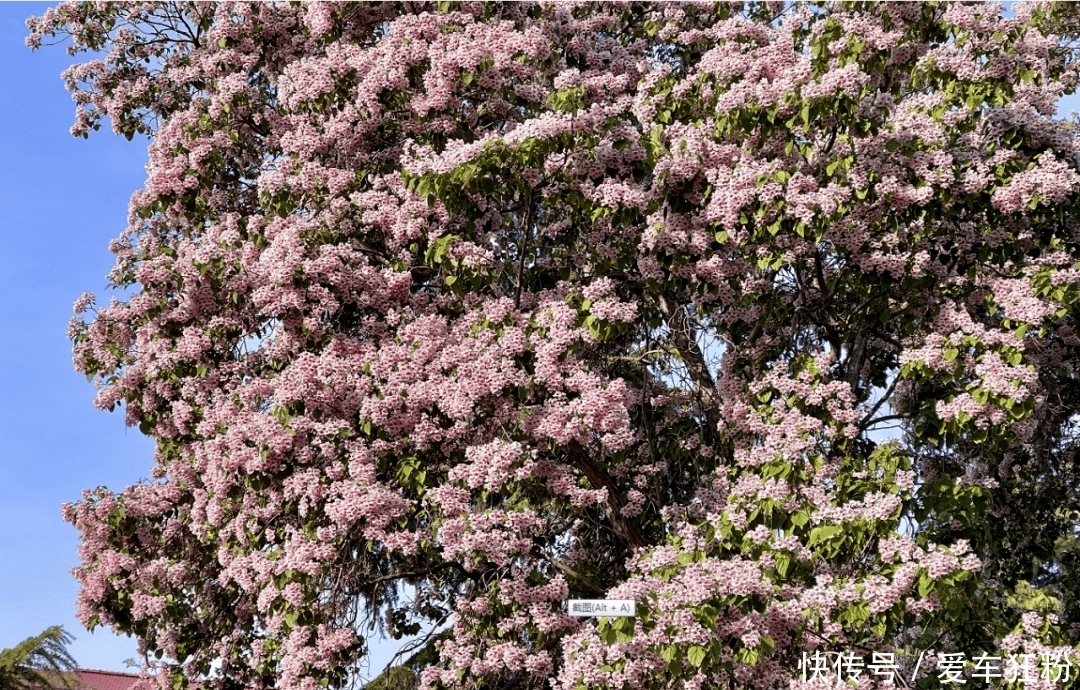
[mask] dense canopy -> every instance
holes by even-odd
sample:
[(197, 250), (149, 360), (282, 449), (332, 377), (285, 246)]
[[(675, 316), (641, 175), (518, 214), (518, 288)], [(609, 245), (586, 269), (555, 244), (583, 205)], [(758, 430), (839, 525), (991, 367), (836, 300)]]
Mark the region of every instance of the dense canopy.
[[(97, 406), (115, 409), (157, 442), (152, 477), (119, 493), (99, 488), (65, 510), (82, 534), (79, 607), (83, 622), (137, 635), (163, 688), (310, 688), (354, 684), (370, 638), (442, 631), (420, 675), (429, 688), (775, 688), (801, 681), (809, 654), (897, 654), (907, 681), (921, 651), (921, 688), (938, 683), (935, 662), (948, 653), (1067, 659), (1080, 641), (1077, 568), (1080, 243), (1076, 128), (1054, 115), (1059, 98), (1077, 87), (1080, 5), (916, 3), (524, 4), (470, 3), (73, 3), (30, 20), (30, 46), (61, 39), (89, 57), (65, 74), (77, 104), (76, 136), (109, 122), (116, 133), (150, 137), (146, 187), (133, 194), (127, 228), (113, 246), (115, 299), (98, 307), (85, 295), (71, 329), (77, 368), (98, 384)], [(637, 600), (635, 619), (571, 619), (564, 601), (605, 596)], [(887, 683), (867, 670), (860, 688)]]

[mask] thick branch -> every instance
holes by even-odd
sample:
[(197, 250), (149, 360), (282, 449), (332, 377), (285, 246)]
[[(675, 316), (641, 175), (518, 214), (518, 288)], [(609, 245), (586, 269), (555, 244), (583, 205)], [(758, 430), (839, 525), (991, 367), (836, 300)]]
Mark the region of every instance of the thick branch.
[(570, 567), (554, 558), (550, 558), (544, 554), (538, 549), (533, 549), (533, 556), (544, 561), (568, 578), (568, 583), (571, 588), (589, 594), (599, 597), (605, 597), (607, 592), (586, 576), (575, 571)]
[(576, 467), (581, 470), (594, 488), (607, 488), (607, 501), (608, 517), (615, 532), (627, 542), (632, 548), (640, 548), (646, 546), (648, 542), (638, 526), (623, 515), (622, 510), (624, 506), (614, 481), (603, 469), (596, 466), (587, 458), (584, 449), (579, 452), (573, 454), (573, 460)]
[(707, 367), (704, 355), (697, 343), (690, 317), (685, 307), (668, 294), (661, 294), (658, 299), (658, 305), (672, 335), (673, 344), (686, 367), (695, 388), (695, 395), (710, 426), (709, 433), (714, 435), (720, 422), (719, 411), (720, 399), (713, 379)]
[(861, 375), (863, 365), (866, 359), (867, 339), (860, 331), (855, 337), (851, 344), (848, 358), (845, 367), (845, 375), (844, 380), (851, 388), (857, 400), (861, 398), (862, 394)]
[(522, 239), (518, 261), (515, 291), (514, 301), (515, 309), (520, 308), (520, 302), (526, 257), (533, 219), (533, 201), (532, 188), (528, 193), (526, 202), (527, 206), (527, 211), (522, 234)]

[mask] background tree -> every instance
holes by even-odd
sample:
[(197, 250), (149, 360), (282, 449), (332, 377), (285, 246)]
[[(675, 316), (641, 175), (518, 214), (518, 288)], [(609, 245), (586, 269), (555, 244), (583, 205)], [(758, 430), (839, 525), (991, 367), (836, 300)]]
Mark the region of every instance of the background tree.
[(0, 650), (0, 690), (43, 690), (69, 688), (72, 684), (72, 674), (77, 668), (77, 664), (66, 647), (73, 641), (73, 637), (59, 626), (52, 626), (36, 636), (28, 638), (14, 647)]
[[(806, 651), (1075, 654), (1080, 618), (1076, 600), (1078, 283), (1077, 138), (1072, 124), (1054, 119), (1057, 100), (1077, 86), (1078, 5), (1015, 5), (1009, 19), (998, 5), (926, 3), (568, 4), (329, 4), (69, 3), (31, 21), (30, 45), (68, 36), (73, 51), (102, 51), (65, 74), (77, 104), (77, 136), (110, 119), (116, 133), (151, 137), (147, 185), (135, 194), (111, 279), (122, 297), (93, 312), (87, 295), (72, 326), (76, 365), (100, 386), (96, 400), (157, 440), (152, 479), (117, 494), (100, 488), (65, 510), (82, 534), (81, 619), (137, 635), (163, 686), (316, 688), (350, 683), (373, 629), (399, 636), (451, 626), (420, 675), (428, 687), (780, 687), (797, 678)], [(584, 623), (564, 615), (567, 596), (635, 597), (638, 618)], [(937, 683), (931, 655), (919, 685)]]

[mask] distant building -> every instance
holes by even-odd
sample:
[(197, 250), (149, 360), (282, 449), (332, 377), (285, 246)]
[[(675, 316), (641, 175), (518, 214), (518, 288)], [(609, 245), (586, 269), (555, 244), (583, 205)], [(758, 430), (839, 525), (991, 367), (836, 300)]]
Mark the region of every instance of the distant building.
[(89, 669), (79, 669), (76, 671), (77, 679), (76, 690), (130, 690), (140, 676), (132, 674)]

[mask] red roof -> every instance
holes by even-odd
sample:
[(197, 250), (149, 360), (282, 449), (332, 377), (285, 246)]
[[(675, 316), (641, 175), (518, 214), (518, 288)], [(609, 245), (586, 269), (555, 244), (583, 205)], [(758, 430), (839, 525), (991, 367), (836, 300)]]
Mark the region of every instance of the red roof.
[(88, 690), (129, 690), (140, 677), (132, 674), (88, 669), (78, 669), (79, 687)]

